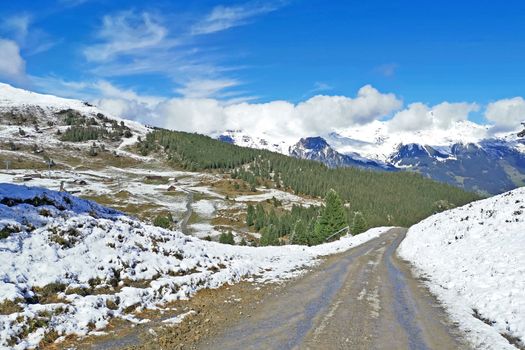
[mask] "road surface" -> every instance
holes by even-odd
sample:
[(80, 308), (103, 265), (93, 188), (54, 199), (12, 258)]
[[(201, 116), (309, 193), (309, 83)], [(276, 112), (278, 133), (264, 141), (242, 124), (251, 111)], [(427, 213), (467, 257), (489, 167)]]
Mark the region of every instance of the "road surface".
[(191, 347), (201, 349), (402, 349), (470, 349), (435, 299), (421, 283), (413, 278), (406, 263), (396, 258), (395, 250), (404, 237), (407, 229), (395, 228), (380, 237), (344, 253), (331, 257), (312, 272), (292, 283), (268, 300), (255, 306), (250, 314), (236, 319), (234, 324), (225, 324), (218, 334), (201, 340)]

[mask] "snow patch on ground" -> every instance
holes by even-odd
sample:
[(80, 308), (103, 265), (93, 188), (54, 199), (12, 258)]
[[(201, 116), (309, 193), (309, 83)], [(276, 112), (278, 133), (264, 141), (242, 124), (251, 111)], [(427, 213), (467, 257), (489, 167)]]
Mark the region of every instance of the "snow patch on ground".
[(211, 217), (214, 213), (216, 209), (215, 208), (214, 202), (210, 200), (201, 200), (192, 204), (192, 207), (195, 212), (200, 215), (206, 217)]
[(195, 315), (193, 314), (197, 313), (193, 310), (191, 310), (187, 312), (177, 316), (164, 320), (163, 323), (177, 324), (181, 323), (187, 316)]
[(288, 208), (292, 206), (292, 204), (301, 204), (306, 206), (311, 205), (319, 206), (322, 202), (318, 200), (314, 199), (306, 199), (287, 192), (276, 189), (272, 189), (258, 188), (257, 190), (264, 193), (249, 195), (245, 195), (236, 197), (234, 201), (243, 202), (260, 202), (268, 200), (275, 198), (283, 203), (284, 207)]
[(509, 192), (435, 215), (411, 227), (399, 248), (399, 256), (413, 263), (418, 273), (429, 279), (428, 285), (447, 307), (454, 318), (466, 332), (477, 348), (506, 349), (515, 349), (502, 335), (520, 338), (522, 348), (525, 336), (525, 188), (520, 188)]
[[(54, 332), (56, 336), (97, 334), (107, 326), (110, 319), (117, 317), (136, 323), (148, 322), (133, 315), (135, 311), (158, 308), (171, 301), (190, 297), (200, 288), (215, 288), (227, 283), (234, 283), (243, 279), (260, 282), (272, 282), (304, 274), (304, 268), (316, 264), (320, 256), (341, 252), (378, 236), (389, 228), (378, 228), (354, 237), (344, 237), (338, 241), (315, 247), (294, 246), (266, 247), (261, 248), (225, 245), (200, 240), (177, 231), (171, 231), (148, 225), (114, 210), (105, 208), (95, 203), (63, 193), (40, 188), (0, 183), (0, 230), (8, 235), (0, 241), (0, 306), (12, 302), (16, 308), (0, 316), (0, 346), (23, 349), (37, 346), (44, 336)], [(41, 320), (41, 325), (35, 328), (35, 320)], [(29, 324), (34, 326), (28, 334)]]

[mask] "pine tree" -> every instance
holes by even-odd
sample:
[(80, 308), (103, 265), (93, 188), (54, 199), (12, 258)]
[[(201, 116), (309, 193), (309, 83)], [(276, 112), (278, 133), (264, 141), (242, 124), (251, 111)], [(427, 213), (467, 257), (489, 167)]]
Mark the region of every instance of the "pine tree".
[(246, 221), (247, 226), (252, 226), (254, 225), (255, 217), (255, 209), (253, 205), (252, 204), (248, 204), (247, 210), (247, 214)]
[(307, 226), (304, 221), (299, 219), (295, 224), (293, 230), (291, 242), (292, 244), (305, 245), (309, 245), (309, 238), (307, 228)]
[(325, 205), (322, 209), (316, 223), (313, 238), (313, 244), (318, 244), (324, 242), (326, 238), (347, 226), (347, 223), (345, 217), (345, 212), (343, 204), (338, 194), (331, 188), (327, 193), (325, 199)]
[(223, 244), (228, 244), (233, 245), (235, 244), (234, 239), (233, 233), (231, 231), (227, 232), (222, 232), (219, 238), (219, 242)]
[(354, 215), (351, 227), (351, 234), (356, 235), (365, 231), (367, 227), (366, 221), (362, 213), (358, 211), (354, 213)]
[(278, 235), (278, 234), (274, 226), (267, 226), (261, 231), (260, 246), (279, 245), (280, 243)]
[(255, 229), (258, 231), (262, 229), (265, 226), (266, 222), (266, 215), (264, 210), (261, 204), (259, 203), (256, 208), (255, 221), (254, 226), (255, 224)]

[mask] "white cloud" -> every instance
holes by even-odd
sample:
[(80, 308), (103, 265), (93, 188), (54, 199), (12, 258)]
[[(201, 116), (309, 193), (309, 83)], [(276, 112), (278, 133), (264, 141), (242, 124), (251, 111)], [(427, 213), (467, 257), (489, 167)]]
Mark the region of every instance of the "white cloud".
[(116, 86), (105, 80), (101, 80), (92, 82), (72, 81), (66, 81), (52, 76), (44, 77), (30, 76), (31, 80), (33, 84), (44, 91), (64, 97), (86, 100), (95, 104), (113, 115), (119, 116), (139, 121), (148, 124), (155, 123), (154, 109), (162, 102), (166, 100), (166, 98), (155, 96), (142, 95), (137, 93), (131, 89), (123, 89)]
[(4, 78), (8, 80), (20, 82), (26, 79), (25, 70), (25, 62), (20, 53), (20, 49), (17, 43), (13, 41), (0, 38), (0, 77)]
[(395, 63), (386, 63), (388, 64), (384, 64), (377, 66), (374, 70), (374, 71), (388, 78), (394, 76), (396, 72), (399, 67), (399, 65)]
[(31, 16), (25, 13), (6, 18), (3, 23), (2, 27), (15, 38), (17, 42), (25, 42), (26, 39), (29, 33), (29, 28), (31, 21)]
[(432, 119), (429, 108), (425, 104), (421, 103), (412, 103), (405, 109), (396, 113), (389, 123), (389, 127), (390, 127), (394, 130), (404, 130), (411, 131), (423, 129), (427, 127), (432, 124)]
[(75, 7), (83, 4), (91, 0), (58, 0), (58, 2), (68, 7)]
[(321, 95), (315, 96), (304, 102), (299, 103), (296, 108), (299, 117), (319, 126), (315, 129), (323, 129), (328, 120), (332, 127), (336, 127), (367, 123), (379, 118), (385, 116), (402, 107), (402, 101), (397, 98), (394, 94), (383, 94), (370, 85), (366, 85), (358, 90), (357, 97), (351, 98), (344, 96), (329, 96)]
[(384, 94), (369, 85), (362, 87), (354, 98), (342, 96), (328, 96), (318, 95), (296, 105), (287, 101), (274, 101), (263, 103), (235, 102), (231, 100), (226, 102), (209, 98), (187, 97), (171, 98), (141, 95), (131, 89), (122, 89), (104, 80), (93, 82), (69, 82), (51, 77), (49, 78), (33, 78), (36, 84), (48, 91), (56, 91), (67, 89), (70, 97), (83, 97), (115, 115), (171, 129), (203, 133), (221, 132), (227, 129), (242, 129), (255, 134), (265, 133), (281, 140), (293, 141), (306, 135), (323, 134), (331, 131), (335, 128), (367, 123), (390, 114), (401, 107), (401, 101), (393, 94)]
[(46, 32), (38, 28), (33, 27), (34, 16), (28, 13), (20, 13), (5, 18), (0, 26), (0, 30), (2, 31), (5, 37), (15, 41), (26, 57), (32, 55), (46, 51), (59, 43), (59, 40), (54, 39)]
[(174, 45), (174, 41), (170, 43), (165, 40), (167, 36), (167, 29), (160, 23), (158, 19), (146, 12), (139, 15), (127, 10), (114, 16), (104, 16), (102, 26), (97, 35), (98, 39), (103, 42), (88, 47), (84, 50), (84, 54), (88, 61), (101, 62), (110, 61), (116, 58), (120, 55), (127, 55), (139, 53), (145, 54), (144, 50), (149, 50), (165, 46)]
[(485, 117), (487, 120), (495, 125), (495, 131), (513, 131), (520, 127), (520, 123), (525, 122), (525, 100), (521, 97), (513, 97), (515, 98), (502, 99), (492, 103), (489, 103), (485, 112)]
[(296, 109), (295, 105), (286, 101), (274, 101), (266, 103), (243, 103), (231, 105), (225, 108), (226, 119), (224, 124), (227, 129), (241, 129), (254, 134), (259, 134), (266, 133), (274, 135), (284, 140), (291, 137), (295, 138), (304, 131), (304, 124), (303, 120), (297, 118)]
[(154, 112), (160, 125), (167, 128), (191, 132), (209, 133), (219, 129), (223, 129), (226, 118), (224, 111), (224, 107), (217, 100), (213, 99), (174, 98), (160, 104), (155, 108)]
[(460, 103), (454, 103), (442, 102), (432, 108), (433, 120), (434, 125), (438, 128), (443, 129), (449, 129), (455, 122), (467, 120), (470, 113), (475, 112), (479, 110), (479, 106), (475, 103), (468, 103), (464, 102)]
[(414, 131), (426, 129), (437, 129), (446, 130), (453, 126), (454, 123), (458, 121), (467, 120), (470, 113), (479, 110), (479, 106), (474, 103), (454, 103), (444, 102), (434, 106), (430, 107), (425, 104), (419, 102), (410, 104), (407, 108), (401, 111), (397, 112), (389, 122), (389, 127), (394, 131)]
[(120, 76), (129, 76), (145, 74), (158, 74), (172, 80), (179, 88), (175, 90), (184, 97), (197, 98), (220, 97), (226, 89), (233, 88), (241, 83), (237, 80), (225, 78), (224, 74), (235, 68), (229, 67), (221, 67), (215, 58), (207, 56), (206, 52), (197, 46), (189, 33), (172, 33), (166, 23), (170, 23), (161, 16), (145, 12), (139, 13), (131, 11), (126, 11), (111, 15), (104, 16), (101, 27), (96, 34), (97, 42), (84, 48), (83, 52), (85, 57), (92, 66), (91, 72), (98, 76), (106, 78)]
[(294, 139), (305, 135), (322, 134), (330, 131), (334, 128), (366, 123), (387, 115), (401, 107), (401, 102), (392, 94), (382, 94), (374, 88), (368, 85), (358, 91), (357, 97), (353, 98), (342, 96), (315, 96), (303, 102), (295, 104), (285, 101), (274, 101), (266, 103), (251, 103), (245, 102), (225, 106), (216, 100), (208, 99), (173, 99), (159, 105), (154, 112), (163, 127), (206, 133), (228, 129), (242, 129), (252, 133), (260, 134), (265, 133), (284, 139)]
[(199, 79), (197, 80), (192, 80), (186, 83), (186, 85), (176, 90), (180, 94), (185, 97), (192, 98), (203, 98), (217, 96), (217, 94), (225, 89), (233, 87), (239, 84), (236, 80), (223, 80)]
[(251, 3), (238, 6), (216, 6), (211, 12), (211, 13), (202, 20), (193, 25), (191, 29), (191, 34), (196, 35), (208, 34), (226, 30), (230, 28), (246, 24), (252, 18), (256, 16), (271, 12), (283, 5), (276, 3), (270, 3)]
[(107, 81), (101, 80), (91, 85), (98, 90), (104, 97), (110, 98), (114, 98), (127, 101), (135, 101), (145, 105), (151, 108), (164, 100), (163, 98), (152, 96), (139, 95), (134, 91), (130, 89), (122, 89), (115, 86)]

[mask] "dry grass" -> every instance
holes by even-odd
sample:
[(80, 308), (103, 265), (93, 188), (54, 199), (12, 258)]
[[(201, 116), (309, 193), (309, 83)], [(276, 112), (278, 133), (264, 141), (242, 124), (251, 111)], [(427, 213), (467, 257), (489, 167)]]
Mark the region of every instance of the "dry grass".
[(222, 195), (232, 198), (242, 195), (251, 194), (257, 194), (261, 192), (252, 192), (249, 185), (245, 181), (238, 179), (224, 178), (214, 182), (208, 181), (204, 181), (199, 185), (211, 187), (214, 191)]
[(21, 299), (16, 299), (14, 300), (5, 300), (1, 303), (0, 304), (0, 315), (8, 315), (14, 313), (23, 311), (23, 308), (17, 304), (24, 301)]

